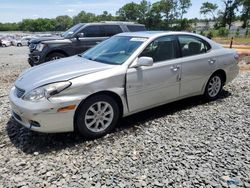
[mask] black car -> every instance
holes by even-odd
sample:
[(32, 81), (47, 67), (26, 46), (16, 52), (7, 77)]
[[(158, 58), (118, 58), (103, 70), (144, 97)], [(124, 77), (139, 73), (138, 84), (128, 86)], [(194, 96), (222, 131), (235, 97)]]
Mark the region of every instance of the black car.
[(45, 37), (34, 39), (29, 42), (29, 46), (30, 52), (28, 61), (31, 66), (37, 65), (45, 62), (61, 58), (70, 56), (81, 53), (94, 46), (104, 40), (116, 34), (124, 32), (144, 31), (146, 30), (145, 26), (141, 24), (137, 24), (129, 22), (102, 22), (100, 23), (80, 23), (74, 26), (62, 34), (61, 36)]

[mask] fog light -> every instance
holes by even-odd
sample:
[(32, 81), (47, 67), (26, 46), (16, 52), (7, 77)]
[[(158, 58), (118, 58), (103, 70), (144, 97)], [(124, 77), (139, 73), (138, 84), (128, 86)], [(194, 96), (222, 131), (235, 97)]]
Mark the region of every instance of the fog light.
[(40, 127), (40, 124), (38, 122), (34, 121), (31, 120), (30, 123), (30, 127)]

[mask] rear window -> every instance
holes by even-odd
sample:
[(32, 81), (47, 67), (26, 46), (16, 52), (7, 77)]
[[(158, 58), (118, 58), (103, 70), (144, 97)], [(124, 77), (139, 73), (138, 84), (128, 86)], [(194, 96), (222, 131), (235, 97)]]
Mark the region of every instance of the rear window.
[(131, 32), (138, 31), (146, 31), (146, 30), (145, 26), (141, 25), (127, 25), (127, 27)]
[(122, 28), (121, 30), (120, 26), (116, 25), (104, 25), (100, 27), (104, 28), (103, 29), (106, 37), (107, 36), (112, 36), (122, 32)]

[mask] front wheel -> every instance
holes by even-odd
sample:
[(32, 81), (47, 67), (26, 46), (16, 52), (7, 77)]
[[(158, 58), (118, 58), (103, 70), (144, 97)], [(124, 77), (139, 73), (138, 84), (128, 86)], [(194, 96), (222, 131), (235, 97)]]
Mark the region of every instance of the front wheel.
[(119, 119), (119, 108), (117, 102), (111, 97), (107, 95), (97, 95), (88, 99), (82, 104), (77, 112), (76, 121), (76, 127), (80, 134), (88, 138), (98, 138), (103, 136), (110, 132), (113, 129), (117, 123)]
[(223, 87), (223, 85), (222, 76), (219, 74), (215, 74), (213, 75), (209, 78), (209, 79), (205, 89), (205, 93), (204, 94), (207, 99), (212, 100), (217, 99)]
[(55, 60), (66, 57), (63, 53), (60, 53), (56, 52), (51, 54), (46, 58), (46, 61), (50, 61)]

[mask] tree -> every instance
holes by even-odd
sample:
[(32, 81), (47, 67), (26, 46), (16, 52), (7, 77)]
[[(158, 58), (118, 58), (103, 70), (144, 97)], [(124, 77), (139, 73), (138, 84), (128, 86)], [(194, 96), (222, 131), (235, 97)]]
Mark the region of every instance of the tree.
[(72, 18), (66, 15), (64, 16), (60, 16), (56, 17), (55, 22), (56, 22), (55, 29), (57, 31), (64, 31), (71, 27), (73, 25), (73, 21)]
[(222, 27), (226, 27), (227, 24), (230, 30), (232, 23), (235, 19), (236, 15), (235, 16), (235, 11), (238, 11), (238, 9), (242, 2), (242, 0), (222, 0), (224, 4), (225, 8), (223, 9), (225, 10), (220, 12), (221, 16), (220, 26)]
[(147, 24), (147, 21), (150, 16), (150, 13), (151, 5), (148, 1), (144, 0), (143, 0), (139, 3), (141, 4), (138, 4), (138, 22), (143, 24)]
[(247, 28), (249, 24), (250, 16), (250, 0), (243, 0), (242, 4), (243, 6), (241, 18), (242, 22), (243, 20), (243, 24), (242, 26), (243, 28)]
[(115, 20), (115, 17), (111, 16), (113, 15), (111, 14), (106, 11), (102, 11), (104, 12), (102, 14), (97, 16), (96, 19), (98, 21), (110, 21)]
[(212, 16), (213, 20), (215, 20), (215, 12), (218, 8), (219, 7), (215, 4), (208, 2), (203, 2), (201, 7), (200, 10), (200, 14), (203, 14), (205, 16)]
[(159, 30), (163, 28), (164, 24), (162, 20), (162, 16), (160, 11), (160, 7), (158, 2), (155, 3), (150, 6), (150, 11), (149, 9), (148, 16), (146, 22), (146, 24), (145, 22), (147, 28), (152, 29)]
[(156, 9), (157, 10), (158, 10), (165, 22), (165, 29), (170, 29), (168, 28), (172, 27), (174, 19), (176, 19), (178, 16), (178, 12), (177, 10), (178, 6), (178, 2), (175, 0), (162, 0), (160, 1), (155, 3)]
[(85, 23), (92, 22), (96, 21), (96, 15), (92, 13), (88, 13), (84, 11), (81, 11), (79, 14), (73, 17), (73, 24), (81, 23)]
[[(178, 5), (179, 3), (179, 8), (178, 8), (180, 12), (180, 19), (182, 20), (183, 19), (183, 15), (187, 13), (187, 11), (190, 7), (192, 5), (191, 0), (179, 0)], [(184, 20), (183, 24), (185, 22)]]
[(131, 3), (129, 3), (120, 8), (116, 13), (118, 17), (119, 20), (126, 21), (137, 21), (139, 17), (139, 13), (138, 11), (139, 5), (133, 2)]

